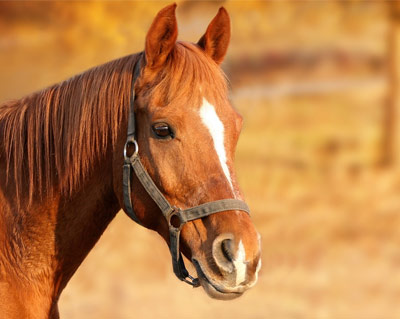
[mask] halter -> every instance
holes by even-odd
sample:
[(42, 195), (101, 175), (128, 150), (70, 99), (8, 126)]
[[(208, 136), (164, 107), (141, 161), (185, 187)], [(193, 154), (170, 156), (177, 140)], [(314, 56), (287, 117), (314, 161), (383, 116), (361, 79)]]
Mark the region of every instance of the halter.
[[(127, 139), (124, 148), (123, 183), (123, 191), (124, 203), (128, 216), (137, 223), (142, 225), (135, 213), (132, 206), (131, 195), (131, 171), (132, 169), (145, 189), (160, 209), (167, 222), (169, 228), (170, 242), (169, 246), (172, 259), (173, 270), (176, 276), (181, 280), (195, 287), (200, 286), (199, 279), (191, 276), (186, 269), (179, 247), (180, 232), (185, 223), (208, 216), (215, 213), (232, 210), (240, 210), (249, 213), (249, 209), (246, 203), (240, 200), (234, 199), (224, 199), (210, 202), (183, 210), (178, 207), (172, 206), (154, 183), (142, 164), (138, 155), (139, 147), (136, 140), (135, 117), (134, 109), (135, 99), (135, 93), (134, 86), (136, 81), (140, 74), (141, 68), (141, 63), (139, 59), (133, 72), (132, 87), (132, 96), (130, 102), (130, 108), (128, 122)], [(128, 148), (134, 149), (131, 155), (128, 154)]]

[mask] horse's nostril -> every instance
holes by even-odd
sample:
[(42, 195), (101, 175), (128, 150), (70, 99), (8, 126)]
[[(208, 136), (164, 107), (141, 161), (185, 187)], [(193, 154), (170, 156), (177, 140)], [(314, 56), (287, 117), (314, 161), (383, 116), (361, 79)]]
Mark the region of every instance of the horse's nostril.
[(234, 264), (233, 262), (235, 257), (234, 250), (234, 242), (232, 234), (222, 234), (217, 237), (213, 242), (212, 251), (213, 257), (216, 264), (223, 272), (228, 273), (232, 273), (234, 269)]
[(233, 246), (232, 240), (230, 239), (224, 239), (221, 243), (221, 249), (224, 256), (229, 262), (233, 262), (234, 258), (234, 256), (232, 252)]

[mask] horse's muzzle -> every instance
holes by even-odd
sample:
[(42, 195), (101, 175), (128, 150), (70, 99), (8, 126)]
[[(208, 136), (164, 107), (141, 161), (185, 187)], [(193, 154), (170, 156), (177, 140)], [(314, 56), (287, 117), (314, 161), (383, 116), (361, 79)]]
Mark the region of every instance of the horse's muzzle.
[[(196, 270), (201, 285), (209, 296), (213, 298), (225, 300), (234, 299), (241, 296), (244, 292), (256, 284), (258, 276), (258, 272), (261, 266), (261, 260), (259, 256), (254, 261), (250, 262), (240, 259), (240, 254), (231, 252), (232, 242), (233, 240), (230, 234), (219, 235), (214, 241), (212, 252), (213, 259), (212, 264), (218, 268), (213, 270), (204, 263), (198, 259), (192, 257), (192, 262)], [(256, 267), (252, 266), (256, 263)]]

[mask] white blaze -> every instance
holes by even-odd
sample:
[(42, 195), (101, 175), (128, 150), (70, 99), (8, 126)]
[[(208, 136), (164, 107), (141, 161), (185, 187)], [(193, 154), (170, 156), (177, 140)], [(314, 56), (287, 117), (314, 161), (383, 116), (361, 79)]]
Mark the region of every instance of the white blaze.
[(245, 281), (247, 265), (246, 266), (245, 260), (246, 256), (245, 255), (245, 250), (242, 241), (240, 241), (238, 246), (238, 250), (236, 256), (236, 257), (233, 262), (234, 265), (236, 270), (236, 284), (237, 286), (241, 284), (241, 283)]
[(203, 99), (203, 103), (200, 109), (200, 116), (204, 125), (207, 127), (212, 137), (214, 143), (214, 147), (218, 156), (222, 169), (226, 177), (233, 192), (234, 193), (233, 187), (229, 170), (227, 164), (226, 152), (224, 142), (224, 126), (217, 114), (214, 106), (209, 103), (204, 97)]

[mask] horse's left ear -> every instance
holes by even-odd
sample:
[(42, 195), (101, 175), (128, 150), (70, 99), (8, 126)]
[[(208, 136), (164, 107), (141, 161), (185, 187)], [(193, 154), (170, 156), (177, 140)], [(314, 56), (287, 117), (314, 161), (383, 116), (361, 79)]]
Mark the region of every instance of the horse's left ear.
[(227, 51), (231, 35), (231, 31), (230, 20), (228, 13), (224, 7), (221, 7), (216, 15), (209, 25), (205, 33), (198, 42), (198, 44), (208, 55), (212, 57), (214, 61), (218, 64), (222, 62)]

